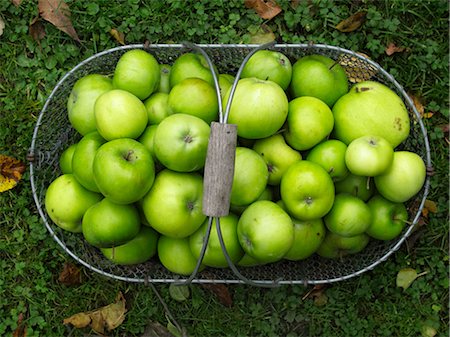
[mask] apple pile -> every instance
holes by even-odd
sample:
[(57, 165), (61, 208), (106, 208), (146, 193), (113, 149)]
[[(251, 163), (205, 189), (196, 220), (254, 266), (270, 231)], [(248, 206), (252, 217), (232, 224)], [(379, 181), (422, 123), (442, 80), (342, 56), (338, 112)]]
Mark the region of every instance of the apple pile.
[[(220, 218), (220, 227), (229, 257), (236, 265), (249, 267), (287, 259), (297, 261), (318, 256), (325, 258), (337, 258), (362, 251), (370, 240), (392, 240), (400, 235), (408, 220), (406, 203), (422, 189), (426, 173), (424, 161), (414, 152), (397, 149), (410, 134), (410, 118), (402, 99), (384, 84), (372, 80), (350, 85), (345, 71), (340, 64), (324, 55), (307, 55), (292, 61), (281, 52), (261, 49), (251, 57), (244, 67), (231, 101), (228, 123), (237, 125), (237, 142), (230, 198), (230, 213)], [(45, 207), (50, 219), (62, 229), (83, 235), (84, 239), (114, 263), (125, 265), (142, 263), (154, 257), (171, 272), (184, 275), (192, 273), (200, 256), (209, 221), (202, 210), (203, 174), (212, 122), (218, 119), (219, 104), (214, 87), (214, 78), (203, 55), (186, 51), (170, 64), (159, 63), (151, 53), (138, 49), (124, 52), (110, 75), (88, 74), (76, 81), (67, 100), (68, 120), (82, 138), (64, 150), (60, 158), (61, 175), (52, 181), (46, 192)], [(226, 268), (227, 264), (213, 219), (209, 241), (201, 267)], [(219, 73), (217, 69), (222, 105), (226, 106), (234, 79), (231, 74)]]

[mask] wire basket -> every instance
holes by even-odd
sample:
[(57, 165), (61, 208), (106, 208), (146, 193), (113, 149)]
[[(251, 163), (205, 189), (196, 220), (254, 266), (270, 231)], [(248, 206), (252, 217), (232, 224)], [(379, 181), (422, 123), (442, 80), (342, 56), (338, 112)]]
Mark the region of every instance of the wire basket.
[[(253, 285), (272, 286), (283, 284), (316, 284), (336, 282), (354, 277), (372, 269), (384, 261), (399, 248), (410, 234), (419, 219), (429, 188), (428, 176), (421, 191), (406, 204), (411, 222), (397, 239), (388, 242), (372, 240), (362, 252), (336, 260), (325, 259), (315, 255), (305, 260), (295, 262), (286, 260), (257, 267), (238, 267), (239, 275), (229, 268), (207, 268), (190, 278), (174, 274), (165, 269), (156, 257), (143, 264), (128, 266), (117, 265), (106, 259), (98, 249), (88, 244), (81, 234), (76, 234), (65, 231), (53, 224), (45, 210), (44, 203), (46, 189), (53, 180), (61, 174), (59, 167), (59, 157), (64, 149), (81, 138), (71, 126), (68, 119), (66, 105), (68, 97), (75, 82), (80, 78), (90, 73), (111, 74), (120, 56), (130, 49), (143, 49), (153, 54), (160, 63), (171, 64), (180, 54), (193, 50), (188, 45), (180, 44), (168, 45), (129, 45), (112, 49), (96, 54), (80, 63), (70, 71), (58, 82), (45, 103), (35, 127), (30, 150), (30, 163), (31, 185), (34, 199), (43, 222), (51, 235), (67, 254), (83, 265), (96, 272), (111, 278), (129, 282), (141, 283), (249, 283)], [(326, 45), (302, 44), (275, 44), (269, 48), (282, 52), (293, 62), (303, 56), (311, 54), (322, 54), (339, 62), (347, 72), (350, 84), (364, 80), (373, 80), (383, 83), (393, 90), (403, 99), (411, 118), (411, 132), (407, 140), (401, 144), (399, 148), (416, 152), (424, 159), (427, 167), (431, 167), (430, 151), (426, 131), (420, 117), (411, 100), (399, 83), (376, 63), (362, 55), (345, 49)], [(246, 56), (260, 46), (254, 45), (198, 45), (209, 57), (220, 73), (236, 74)]]

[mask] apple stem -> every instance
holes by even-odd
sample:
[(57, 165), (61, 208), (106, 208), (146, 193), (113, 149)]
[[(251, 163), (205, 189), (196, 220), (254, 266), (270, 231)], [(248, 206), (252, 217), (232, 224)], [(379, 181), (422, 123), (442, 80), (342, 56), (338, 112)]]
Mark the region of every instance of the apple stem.
[(366, 185), (366, 189), (369, 190), (370, 188), (370, 181), (371, 177), (367, 177)]
[(129, 161), (130, 160), (132, 155), (133, 155), (134, 151), (133, 150), (129, 150), (124, 156), (123, 158), (127, 161)]
[(184, 137), (184, 141), (187, 143), (191, 143), (193, 139), (191, 135), (187, 134), (189, 135), (187, 135)]

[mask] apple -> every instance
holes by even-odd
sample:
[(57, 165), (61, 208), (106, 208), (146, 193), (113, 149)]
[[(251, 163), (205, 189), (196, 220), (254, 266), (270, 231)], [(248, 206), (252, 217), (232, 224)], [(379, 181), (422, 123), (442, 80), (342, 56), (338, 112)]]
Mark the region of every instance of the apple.
[[(197, 264), (197, 260), (191, 252), (189, 244), (189, 238), (174, 238), (161, 235), (158, 241), (157, 248), (158, 257), (162, 265), (168, 270), (173, 273), (181, 275), (189, 275), (193, 273)], [(205, 265), (200, 265), (200, 270), (204, 269)]]
[(237, 227), (237, 232), (240, 244), (246, 253), (257, 260), (262, 263), (268, 263), (277, 261), (283, 258), (283, 257), (290, 248), (294, 240), (294, 226), (290, 216), (279, 206), (274, 202), (266, 200), (261, 200), (253, 203), (243, 212), (239, 219)]
[(82, 77), (76, 81), (69, 95), (67, 103), (67, 108), (69, 121), (76, 131), (82, 135), (83, 135), (96, 130), (94, 111), (94, 106), (95, 102), (100, 95), (114, 88), (111, 79), (104, 75), (98, 74), (89, 74)]
[[(256, 78), (245, 78), (239, 80), (234, 93), (230, 108), (228, 119), (228, 123), (237, 125), (237, 134), (241, 137), (251, 139), (256, 139), (268, 137), (276, 133), (283, 125), (286, 119), (288, 111), (288, 99), (286, 94), (280, 86), (272, 81), (261, 80)], [(231, 87), (225, 95), (223, 102), (224, 112), (229, 97), (231, 93)]]
[(167, 95), (170, 91), (170, 79), (171, 65), (167, 64), (160, 64), (160, 78), (158, 87), (155, 92), (167, 93)]
[(158, 124), (165, 118), (171, 114), (168, 103), (168, 99), (169, 95), (168, 93), (156, 92), (146, 99), (144, 102), (148, 115), (148, 123), (152, 125), (154, 124)]
[(170, 80), (170, 87), (173, 88), (176, 84), (180, 83), (183, 79), (190, 78), (199, 78), (204, 80), (212, 86), (214, 85), (214, 79), (206, 59), (202, 54), (198, 54), (191, 52), (187, 52), (177, 57), (173, 64), (171, 68), (169, 80)]
[(93, 162), (93, 171), (95, 183), (103, 195), (112, 201), (119, 204), (128, 204), (136, 202), (140, 199), (150, 190), (155, 178), (155, 172), (154, 163), (151, 154), (144, 145), (135, 140), (127, 138), (123, 138), (110, 141), (102, 145), (98, 149)]
[(186, 114), (175, 114), (167, 117), (159, 124), (154, 136), (154, 152), (159, 162), (169, 169), (180, 172), (192, 172), (203, 168), (205, 163), (210, 132), (210, 127), (205, 121), (198, 117)]
[(254, 201), (257, 200), (266, 187), (269, 175), (266, 164), (262, 157), (255, 151), (251, 149), (243, 147), (237, 147), (236, 151), (234, 167), (234, 172), (231, 190), (230, 200), (231, 204), (238, 206), (248, 205)]
[(377, 136), (368, 135), (357, 138), (351, 141), (345, 154), (345, 162), (350, 172), (356, 175), (372, 177), (379, 175), (386, 171), (391, 164), (393, 159), (394, 151), (390, 143), (384, 138)]
[(382, 196), (391, 201), (399, 203), (408, 201), (418, 193), (424, 184), (426, 177), (426, 167), (422, 158), (416, 153), (408, 151), (395, 151), (394, 154), (392, 163), (388, 169), (383, 173), (373, 178), (377, 190)]
[(289, 166), (298, 161), (302, 160), (302, 157), (300, 153), (289, 146), (285, 141), (284, 136), (280, 134), (276, 134), (266, 138), (256, 140), (253, 146), (253, 150), (257, 152), (262, 157), (266, 163), (269, 174), (268, 184), (273, 185), (279, 185), (282, 176)]
[(232, 75), (224, 73), (220, 73), (222, 74), (219, 74), (218, 79), (221, 96), (222, 100), (229, 89), (233, 84), (235, 79)]
[(48, 215), (53, 222), (59, 227), (67, 231), (78, 233), (81, 232), (81, 224), (82, 218), (87, 209), (98, 202), (104, 197), (101, 194), (88, 190), (81, 185), (76, 179), (73, 174), (63, 174), (52, 181), (45, 192), (45, 208)]
[[(260, 195), (255, 201), (262, 200), (272, 200), (273, 198), (273, 190), (270, 186), (266, 186), (266, 187)], [(243, 214), (241, 213), (250, 205), (235, 205), (231, 203), (230, 204), (230, 211), (235, 214), (239, 215)]]
[(100, 248), (103, 255), (109, 260), (119, 265), (131, 265), (143, 263), (155, 256), (157, 249), (157, 243), (159, 235), (155, 230), (147, 226), (141, 226), (139, 233), (135, 237), (121, 245), (110, 248)]
[(334, 139), (330, 139), (322, 142), (313, 147), (306, 156), (306, 160), (314, 162), (318, 164), (324, 168), (329, 174), (333, 180), (335, 182), (343, 180), (349, 173), (348, 169), (345, 162), (345, 156), (347, 148), (346, 144), (338, 140)]
[(95, 103), (94, 109), (95, 119), (97, 130), (104, 139), (111, 140), (121, 138), (137, 138), (142, 134), (148, 123), (148, 115), (147, 110), (143, 102), (134, 95), (125, 90), (115, 89), (107, 92), (99, 96)]
[(362, 200), (352, 195), (345, 193), (335, 195), (334, 203), (330, 211), (324, 216), (324, 222), (329, 231), (346, 237), (358, 235), (364, 233), (370, 225), (372, 220), (371, 212), (369, 206)]
[(315, 97), (326, 103), (330, 108), (343, 95), (348, 92), (348, 83), (347, 76), (344, 69), (335, 60), (323, 55), (314, 54), (305, 56), (299, 59), (293, 64), (292, 71), (292, 79), (290, 85), (290, 91), (294, 97), (309, 96)]
[(206, 217), (202, 212), (203, 182), (201, 174), (195, 173), (184, 173), (172, 171), (167, 168), (157, 174), (153, 185), (149, 192), (143, 198), (142, 203), (142, 207), (145, 217), (150, 225), (156, 230), (163, 235), (175, 238), (181, 238), (186, 237), (194, 233), (203, 223)]
[(316, 252), (320, 256), (326, 258), (332, 259), (336, 259), (344, 257), (348, 255), (360, 253), (366, 247), (370, 240), (370, 238), (367, 234), (363, 233), (358, 235), (347, 237), (342, 236), (332, 232), (327, 232), (327, 233), (322, 243), (319, 247)]
[(243, 257), (236, 263), (238, 266), (245, 267), (250, 267), (259, 266), (265, 264), (257, 260), (253, 257), (248, 254), (244, 253)]
[(158, 126), (156, 123), (155, 125), (151, 125), (147, 126), (147, 127), (142, 134), (137, 140), (138, 141), (146, 147), (146, 148), (150, 153), (155, 164), (156, 165), (158, 161), (156, 157), (156, 155), (154, 151), (154, 137)]
[(335, 121), (334, 136), (348, 145), (353, 140), (362, 136), (372, 135), (381, 137), (385, 139), (391, 144), (394, 149), (408, 137), (410, 130), (410, 119), (405, 105), (401, 98), (393, 91), (385, 85), (381, 83), (373, 81), (364, 81), (353, 85), (348, 93), (342, 96), (335, 104), (332, 109)]
[(380, 240), (391, 240), (399, 236), (403, 230), (408, 220), (408, 213), (404, 204), (390, 201), (379, 195), (375, 195), (367, 203), (371, 211), (372, 219), (371, 223), (366, 232), (370, 237)]
[(375, 187), (373, 179), (369, 177), (363, 176), (359, 176), (349, 173), (343, 180), (335, 182), (335, 194), (342, 193), (348, 193), (359, 198), (360, 200), (367, 201), (373, 195), (375, 191)]
[(100, 190), (95, 182), (93, 170), (93, 164), (96, 153), (99, 147), (107, 141), (96, 131), (92, 131), (81, 138), (73, 154), (72, 161), (72, 172), (77, 180), (86, 188), (95, 192), (100, 192)]
[(314, 97), (304, 96), (293, 99), (289, 103), (289, 110), (287, 118), (287, 129), (284, 134), (288, 144), (295, 149), (301, 151), (310, 149), (328, 137), (332, 130), (333, 130), (334, 120), (332, 112), (328, 106), (322, 101)]
[(160, 65), (154, 56), (148, 52), (141, 49), (134, 49), (126, 52), (121, 56), (116, 64), (113, 76), (113, 84), (115, 88), (125, 90), (131, 93), (140, 99), (143, 100), (150, 96), (150, 95), (158, 89), (160, 78)]
[(141, 226), (139, 214), (137, 208), (131, 204), (123, 205), (114, 203), (107, 198), (105, 198), (100, 201), (89, 208), (85, 213), (82, 220), (82, 232), (85, 239), (89, 244), (99, 248), (109, 248), (119, 246), (134, 238), (139, 233)]
[[(237, 232), (238, 216), (231, 213), (230, 214), (219, 218), (221, 232), (227, 253), (233, 263), (237, 263), (242, 257), (244, 253), (238, 239)], [(222, 250), (218, 235), (216, 224), (216, 218), (213, 218), (210, 235), (205, 253), (202, 262), (204, 265), (217, 268), (221, 268), (228, 267), (228, 263)], [(189, 242), (191, 251), (196, 259), (199, 259), (201, 252), (207, 229), (209, 222), (207, 218), (199, 229), (189, 237)]]
[(335, 194), (334, 184), (329, 174), (318, 164), (306, 160), (302, 160), (290, 166), (282, 177), (280, 185), (280, 191), (281, 199), (285, 205), (290, 215), (299, 220), (311, 220), (320, 218), (324, 216), (329, 212), (333, 205)]
[(209, 83), (202, 79), (198, 78), (185, 78), (173, 87), (168, 95), (168, 107), (172, 114), (181, 113), (192, 115), (200, 118), (209, 124), (213, 121), (218, 119), (219, 105), (216, 90)]
[(292, 73), (292, 65), (290, 61), (283, 53), (272, 50), (259, 50), (252, 55), (244, 66), (241, 74), (241, 78), (255, 77), (262, 80), (270, 80), (278, 84), (283, 90), (287, 90), (288, 87), (291, 81)]
[(62, 153), (59, 159), (59, 165), (60, 169), (63, 174), (67, 174), (72, 173), (72, 162), (73, 154), (76, 148), (77, 144), (78, 143), (74, 143), (74, 144), (69, 145)]
[(326, 228), (323, 222), (322, 218), (304, 221), (298, 220), (294, 218), (293, 220), (294, 228), (294, 240), (291, 247), (284, 257), (285, 259), (295, 261), (303, 260), (311, 256), (318, 249), (325, 237), (326, 232)]

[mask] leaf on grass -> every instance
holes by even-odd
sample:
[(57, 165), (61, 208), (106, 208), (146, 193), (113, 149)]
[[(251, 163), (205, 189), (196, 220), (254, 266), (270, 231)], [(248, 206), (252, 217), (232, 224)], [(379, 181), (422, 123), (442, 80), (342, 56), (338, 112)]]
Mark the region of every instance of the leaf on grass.
[(367, 13), (366, 11), (360, 11), (343, 20), (336, 25), (335, 28), (341, 32), (352, 32), (358, 29), (365, 21)]
[(391, 42), (385, 49), (385, 53), (389, 56), (393, 55), (395, 53), (400, 53), (408, 50), (406, 47), (402, 46), (398, 46), (394, 43)]
[(25, 164), (19, 160), (5, 155), (0, 155), (0, 193), (14, 188), (21, 179), (24, 172), (26, 168)]
[(51, 23), (57, 28), (70, 36), (78, 42), (81, 42), (72, 24), (70, 17), (71, 16), (69, 6), (62, 0), (39, 0), (38, 5), (39, 13), (42, 18)]
[(252, 34), (250, 39), (250, 43), (255, 44), (263, 44), (274, 41), (276, 37), (270, 27), (265, 24), (262, 24), (256, 32)]
[(183, 285), (176, 285), (172, 283), (169, 286), (169, 293), (172, 299), (173, 299), (180, 302), (187, 300), (189, 298), (190, 294), (189, 286)]
[(20, 5), (22, 2), (22, 0), (11, 0), (11, 1), (16, 7), (20, 6)]
[(124, 33), (118, 31), (117, 29), (113, 28), (109, 31), (109, 32), (112, 37), (119, 43), (122, 45), (125, 45), (125, 38)]
[(23, 323), (24, 315), (22, 312), (18, 315), (17, 326), (12, 335), (12, 337), (26, 337), (26, 327)]
[(424, 206), (422, 210), (422, 215), (427, 218), (428, 218), (429, 213), (436, 213), (437, 211), (437, 205), (434, 201), (426, 199), (424, 203)]
[(146, 327), (141, 337), (174, 337), (174, 336), (168, 329), (158, 322), (150, 322)]
[(322, 306), (326, 304), (328, 300), (328, 298), (326, 294), (325, 293), (326, 287), (327, 289), (326, 285), (322, 284), (317, 284), (319, 285), (316, 285), (305, 294), (302, 298), (302, 300), (311, 299), (313, 300), (315, 305), (318, 306)]
[(244, 4), (247, 8), (254, 9), (258, 15), (259, 16), (264, 19), (270, 20), (271, 19), (277, 15), (282, 11), (281, 7), (273, 0), (245, 0)]
[(5, 27), (5, 23), (3, 19), (0, 17), (0, 36), (2, 35)]
[(93, 311), (77, 313), (63, 320), (63, 324), (70, 324), (77, 328), (83, 328), (89, 326), (99, 334), (104, 334), (105, 330), (110, 331), (118, 327), (125, 319), (126, 307), (126, 302), (123, 295), (120, 291), (114, 303), (105, 306)]
[(81, 273), (80, 269), (73, 264), (71, 263), (65, 263), (63, 269), (60, 274), (58, 280), (60, 282), (68, 286), (81, 284)]
[(233, 304), (233, 300), (230, 292), (229, 289), (226, 285), (222, 284), (203, 284), (202, 287), (213, 293), (221, 304), (225, 306), (230, 308)]
[(429, 325), (423, 325), (421, 329), (421, 336), (424, 337), (433, 337), (437, 335), (437, 329)]
[(45, 36), (46, 34), (44, 25), (41, 20), (37, 16), (31, 23), (29, 27), (29, 31), (30, 35), (33, 39), (39, 43)]
[(405, 290), (419, 277), (424, 275), (428, 272), (417, 273), (415, 269), (411, 268), (404, 268), (399, 271), (397, 275), (396, 282), (397, 287), (401, 287)]

